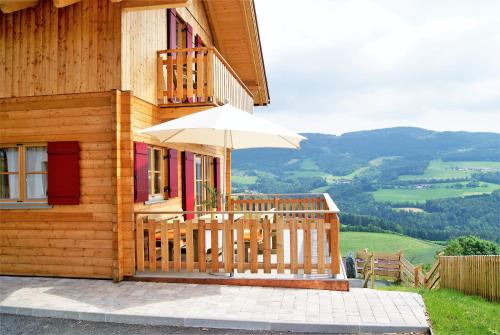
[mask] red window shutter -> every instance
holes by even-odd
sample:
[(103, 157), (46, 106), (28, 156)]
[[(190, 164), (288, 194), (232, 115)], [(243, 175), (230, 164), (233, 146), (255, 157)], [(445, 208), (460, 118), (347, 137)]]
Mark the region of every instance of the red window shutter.
[(177, 22), (176, 9), (167, 9), (167, 20), (168, 30), (167, 28), (168, 34), (168, 49), (176, 49), (177, 47), (177, 34), (176, 30)]
[[(194, 156), (192, 152), (185, 151), (183, 154), (183, 169), (184, 173), (183, 184), (183, 205), (184, 211), (194, 211), (195, 205), (195, 200), (194, 191), (195, 187), (194, 172)], [(193, 219), (195, 214), (186, 214), (185, 217), (187, 219)]]
[[(215, 187), (219, 195), (222, 196), (221, 181), (221, 159), (218, 157), (216, 157), (214, 163), (214, 174)], [(221, 210), (221, 203), (220, 199), (218, 199), (217, 204), (217, 210)]]
[(169, 149), (168, 152), (168, 197), (173, 198), (178, 196), (178, 151), (174, 149)]
[(134, 202), (142, 202), (147, 201), (149, 197), (148, 190), (148, 149), (147, 144), (138, 142), (134, 142)]
[(201, 47), (205, 46), (204, 45), (204, 44), (201, 38), (197, 33), (195, 36), (195, 46), (196, 48)]
[(79, 147), (79, 143), (75, 141), (67, 141), (63, 142), (48, 142), (48, 205), (76, 205), (80, 203), (80, 190)]

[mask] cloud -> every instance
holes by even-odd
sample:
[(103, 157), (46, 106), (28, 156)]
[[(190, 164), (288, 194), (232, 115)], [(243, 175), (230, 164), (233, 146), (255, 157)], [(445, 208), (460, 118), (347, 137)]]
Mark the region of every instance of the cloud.
[(262, 42), (271, 95), (271, 106), (257, 109), (257, 113), (279, 122), (296, 131), (314, 131), (338, 134), (349, 131), (403, 125), (443, 130), (500, 131), (500, 1), (482, 1), (360, 0), (317, 0), (304, 7), (304, 1), (286, 0), (256, 0)]

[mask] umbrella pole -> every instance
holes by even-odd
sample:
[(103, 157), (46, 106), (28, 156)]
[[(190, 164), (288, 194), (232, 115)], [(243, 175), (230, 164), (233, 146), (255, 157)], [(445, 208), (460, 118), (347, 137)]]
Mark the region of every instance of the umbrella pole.
[(227, 130), (224, 130), (224, 153), (223, 172), (223, 178), (222, 178), (224, 181), (222, 187), (223, 192), (222, 193), (222, 204), (221, 208), (223, 211), (226, 210), (226, 173), (227, 165), (226, 167), (227, 161)]

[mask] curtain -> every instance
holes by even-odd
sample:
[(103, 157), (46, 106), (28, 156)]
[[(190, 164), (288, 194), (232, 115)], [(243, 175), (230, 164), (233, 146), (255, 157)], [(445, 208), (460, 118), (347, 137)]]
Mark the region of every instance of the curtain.
[[(7, 192), (5, 198), (12, 199), (19, 199), (19, 184), (18, 180), (19, 176), (16, 174), (9, 174), (7, 180), (7, 184), (5, 188)], [(18, 172), (18, 148), (7, 148), (5, 151), (7, 163), (7, 172)]]
[(41, 199), (46, 198), (47, 182), (47, 174), (30, 174), (33, 172), (43, 172), (47, 171), (47, 149), (44, 147), (31, 147), (26, 149), (26, 195), (28, 199)]

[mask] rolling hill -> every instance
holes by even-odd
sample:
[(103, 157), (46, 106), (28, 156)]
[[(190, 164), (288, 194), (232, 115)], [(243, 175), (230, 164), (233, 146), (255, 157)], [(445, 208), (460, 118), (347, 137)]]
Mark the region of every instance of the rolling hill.
[(375, 232), (392, 231), (428, 240), (444, 240), (464, 234), (475, 234), (483, 238), (500, 242), (500, 137), (499, 133), (441, 132), (409, 127), (399, 127), (348, 133), (339, 136), (323, 134), (303, 134), (309, 139), (303, 142), (301, 150), (273, 149), (258, 149), (238, 150), (233, 153), (233, 192), (283, 193), (328, 192), (342, 211), (342, 222), (351, 230)]

